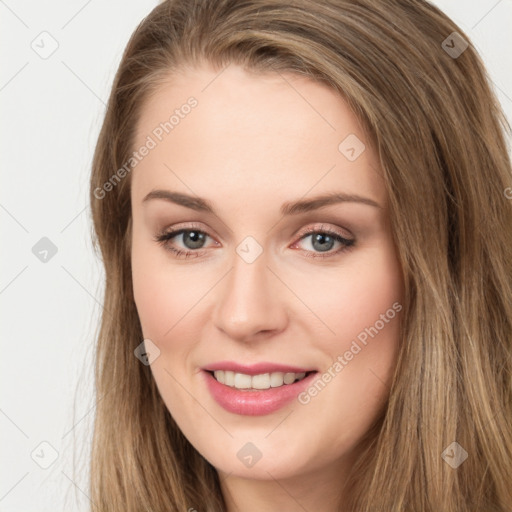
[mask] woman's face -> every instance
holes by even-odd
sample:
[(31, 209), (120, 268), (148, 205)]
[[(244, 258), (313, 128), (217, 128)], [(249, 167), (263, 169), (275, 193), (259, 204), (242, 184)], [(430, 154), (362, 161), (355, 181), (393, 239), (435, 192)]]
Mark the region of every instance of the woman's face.
[(317, 82), (290, 74), (256, 74), (232, 65), (220, 73), (206, 67), (184, 70), (159, 88), (145, 105), (137, 129), (135, 148), (138, 161), (131, 177), (133, 226), (132, 261), (134, 295), (154, 378), (168, 410), (191, 443), (222, 475), (262, 480), (311, 475), (339, 478), (354, 457), (356, 445), (384, 408), (397, 355), (403, 282), (387, 214), (387, 195), (377, 159), (355, 116), (338, 94)]

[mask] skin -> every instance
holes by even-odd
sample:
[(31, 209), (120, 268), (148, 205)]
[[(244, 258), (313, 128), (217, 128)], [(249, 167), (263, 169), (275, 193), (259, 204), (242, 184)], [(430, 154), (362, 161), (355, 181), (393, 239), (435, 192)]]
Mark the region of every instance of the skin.
[[(193, 95), (199, 104), (137, 165), (130, 176), (133, 223), (132, 264), (134, 294), (144, 336), (157, 345), (161, 353), (150, 366), (164, 403), (187, 438), (218, 472), (229, 511), (337, 510), (341, 485), (358, 455), (358, 443), (384, 408), (397, 357), (400, 313), (387, 323), (307, 405), (295, 401), (276, 412), (261, 416), (242, 416), (225, 411), (211, 398), (199, 369), (214, 361), (231, 360), (247, 364), (268, 361), (327, 371), (337, 357), (347, 351), (356, 337), (403, 297), (403, 279), (388, 217), (387, 193), (377, 159), (359, 123), (342, 98), (326, 86), (294, 74), (253, 73), (232, 64), (221, 73), (206, 65), (174, 74), (146, 102), (138, 122), (135, 147), (142, 145), (150, 133)], [(283, 217), (278, 210), (285, 203), (333, 192), (357, 194), (375, 201), (379, 207), (353, 202), (336, 203), (313, 211)], [(203, 197), (212, 203), (216, 214), (198, 211), (162, 199), (142, 200), (156, 188)], [(185, 227), (208, 233), (200, 249), (188, 235), (178, 235), (165, 243), (200, 255), (180, 259), (154, 238), (163, 231)], [(355, 241), (352, 247), (336, 254), (342, 243), (327, 244), (327, 253), (304, 232), (307, 227), (326, 228)], [(337, 146), (350, 134), (355, 134), (367, 147), (355, 161), (349, 161)], [(247, 236), (253, 236), (263, 251), (253, 263), (246, 263), (235, 250)], [(241, 463), (236, 453), (249, 441), (263, 454), (252, 468)]]

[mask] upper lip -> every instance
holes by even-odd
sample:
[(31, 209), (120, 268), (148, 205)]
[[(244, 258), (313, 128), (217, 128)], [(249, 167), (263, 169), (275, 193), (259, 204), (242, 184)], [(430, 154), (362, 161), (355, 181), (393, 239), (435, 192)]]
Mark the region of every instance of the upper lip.
[(226, 370), (249, 375), (254, 375), (277, 372), (290, 373), (305, 373), (315, 371), (317, 371), (311, 368), (304, 368), (276, 363), (264, 362), (249, 365), (245, 365), (230, 361), (219, 361), (203, 367), (203, 370), (207, 371)]

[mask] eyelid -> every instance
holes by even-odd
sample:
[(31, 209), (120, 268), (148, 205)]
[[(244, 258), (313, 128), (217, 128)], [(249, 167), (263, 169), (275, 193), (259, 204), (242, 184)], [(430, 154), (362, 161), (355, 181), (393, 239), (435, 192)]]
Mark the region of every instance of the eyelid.
[[(353, 236), (347, 229), (338, 227), (333, 228), (323, 223), (317, 223), (300, 230), (293, 237), (297, 239), (295, 243), (307, 235), (317, 232), (321, 232), (332, 233), (342, 237), (343, 239), (352, 240)], [(167, 226), (161, 230), (158, 236), (164, 235), (173, 232), (176, 236), (180, 230), (196, 230), (201, 232), (213, 239), (215, 239), (208, 231), (196, 223), (182, 223), (175, 226)], [(338, 232), (342, 230), (342, 233)]]
[[(195, 223), (183, 223), (185, 224), (180, 224), (168, 226), (160, 230), (160, 232), (156, 234), (155, 239), (156, 241), (172, 233), (172, 238), (176, 237), (184, 232), (189, 231), (195, 231), (203, 233), (207, 236), (213, 240), (218, 244), (219, 242), (210, 234), (208, 230)], [(203, 248), (193, 251), (198, 253), (200, 251), (205, 249)]]
[[(300, 241), (312, 234), (320, 232), (334, 237), (340, 243), (344, 246), (334, 252), (326, 251), (325, 255), (319, 252), (303, 250), (305, 257), (325, 259), (335, 256), (342, 252), (351, 248), (357, 240), (351, 235), (347, 237), (338, 231), (345, 229), (339, 227), (333, 228), (320, 223), (309, 226), (299, 231), (294, 237), (296, 241), (292, 243), (291, 248), (295, 248)], [(170, 239), (172, 239), (187, 231), (197, 231), (212, 239), (216, 244), (220, 244), (207, 230), (202, 228), (195, 223), (183, 223), (172, 227), (168, 226), (155, 236), (154, 240), (166, 246)], [(203, 247), (195, 250), (189, 249), (175, 248), (170, 246), (166, 249), (174, 253), (179, 257), (184, 257), (177, 255), (182, 255), (186, 258), (191, 256), (198, 257), (202, 256), (208, 247)]]
[(298, 237), (298, 240), (302, 239), (306, 235), (317, 232), (323, 232), (335, 234), (347, 240), (352, 240), (354, 237), (347, 229), (338, 227), (334, 228), (329, 226), (324, 223), (317, 223), (313, 225), (300, 230), (295, 237)]

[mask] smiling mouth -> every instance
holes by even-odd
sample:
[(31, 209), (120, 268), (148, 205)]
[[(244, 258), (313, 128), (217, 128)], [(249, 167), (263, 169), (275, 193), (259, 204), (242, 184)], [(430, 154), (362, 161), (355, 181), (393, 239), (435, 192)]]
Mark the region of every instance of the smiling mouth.
[(298, 373), (290, 372), (275, 372), (252, 375), (245, 374), (227, 370), (222, 370), (207, 371), (219, 383), (232, 388), (243, 391), (258, 391), (287, 386), (304, 379), (309, 375), (318, 372), (312, 371)]

